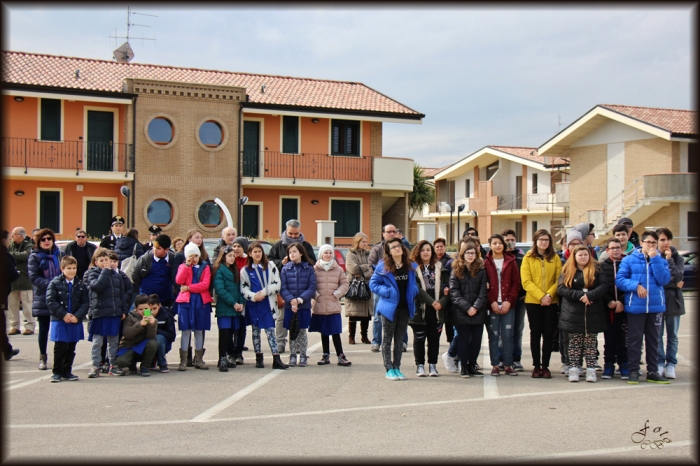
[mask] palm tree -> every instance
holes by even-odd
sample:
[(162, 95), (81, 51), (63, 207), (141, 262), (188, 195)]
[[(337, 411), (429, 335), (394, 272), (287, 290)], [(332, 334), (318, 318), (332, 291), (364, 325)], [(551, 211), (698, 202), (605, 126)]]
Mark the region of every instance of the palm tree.
[(435, 202), (435, 190), (434, 188), (424, 175), (423, 168), (418, 164), (414, 163), (413, 168), (413, 190), (409, 195), (409, 215), (408, 222), (410, 223), (416, 213), (423, 209), (425, 205)]

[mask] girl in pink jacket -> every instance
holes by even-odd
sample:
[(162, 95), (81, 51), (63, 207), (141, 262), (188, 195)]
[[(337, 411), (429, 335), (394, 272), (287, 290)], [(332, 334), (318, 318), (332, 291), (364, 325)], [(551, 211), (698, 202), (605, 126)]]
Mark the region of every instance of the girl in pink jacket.
[(199, 247), (193, 243), (189, 243), (184, 250), (186, 262), (179, 266), (176, 277), (176, 283), (181, 286), (176, 302), (178, 303), (178, 325), (182, 333), (181, 337), (180, 360), (179, 371), (186, 371), (187, 351), (191, 332), (194, 331), (195, 343), (195, 369), (208, 369), (203, 359), (204, 330), (210, 330), (211, 325), (212, 299), (210, 291), (211, 271), (208, 262), (202, 260)]
[(345, 273), (334, 259), (334, 249), (331, 245), (325, 244), (319, 248), (319, 258), (314, 267), (316, 278), (316, 295), (309, 327), (309, 332), (320, 332), (323, 348), (323, 355), (318, 365), (330, 364), (330, 345), (329, 336), (332, 337), (338, 360), (338, 365), (345, 366), (350, 366), (351, 362), (347, 360), (343, 352), (340, 336), (342, 331), (341, 305), (340, 300), (345, 294), (350, 286)]

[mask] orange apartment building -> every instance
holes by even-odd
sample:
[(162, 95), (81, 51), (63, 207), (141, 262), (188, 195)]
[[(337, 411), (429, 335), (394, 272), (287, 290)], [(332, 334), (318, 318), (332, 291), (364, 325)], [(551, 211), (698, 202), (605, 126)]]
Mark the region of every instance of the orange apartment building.
[[(316, 244), (316, 221), (334, 220), (335, 244), (348, 244), (354, 232), (363, 231), (379, 242), (382, 224), (393, 223), (407, 231), (408, 194), (413, 186), (412, 160), (383, 157), (382, 123), (421, 123), (424, 115), (360, 83), (172, 67), (17, 52), (4, 52), (3, 81), (4, 124), (2, 137), (3, 197), (5, 204), (5, 229), (20, 225), (28, 229), (50, 226), (60, 238), (70, 238), (79, 227), (95, 238), (107, 233), (110, 217), (118, 213), (143, 234), (150, 225), (157, 224), (172, 236), (183, 235), (189, 228), (197, 228), (208, 237), (218, 237), (228, 220), (214, 199), (224, 201), (240, 234), (259, 239), (277, 239), (289, 218), (300, 218), (306, 239)], [(129, 199), (119, 194), (122, 185), (131, 188)], [(239, 199), (249, 198), (239, 211)]]

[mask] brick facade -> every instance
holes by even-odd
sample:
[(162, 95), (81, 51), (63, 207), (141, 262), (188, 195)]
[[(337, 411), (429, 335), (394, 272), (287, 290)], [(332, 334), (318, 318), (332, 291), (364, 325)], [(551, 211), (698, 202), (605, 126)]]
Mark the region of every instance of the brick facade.
[[(634, 228), (641, 238), (641, 234), (645, 229), (645, 227), (652, 227), (656, 228), (661, 227), (667, 228), (676, 236), (680, 236), (680, 207), (678, 203), (671, 203), (671, 205), (667, 207), (663, 207), (643, 221), (638, 223)], [(676, 241), (673, 245), (677, 245)]]
[[(219, 226), (207, 228), (199, 223), (197, 214), (199, 206), (204, 202), (218, 197), (226, 204), (236, 224), (238, 210), (239, 124), (239, 104), (245, 100), (245, 89), (160, 81), (126, 79), (125, 91), (138, 95), (135, 108), (135, 134), (131, 135), (132, 128), (128, 129), (129, 135), (135, 138), (135, 157), (136, 175), (133, 188), (134, 204), (134, 226), (144, 233), (150, 224), (147, 215), (148, 206), (154, 199), (166, 199), (173, 207), (173, 221), (162, 229), (171, 236), (184, 235), (189, 228), (196, 228), (203, 232), (205, 237), (217, 237), (226, 223), (224, 215)], [(171, 121), (175, 129), (174, 141), (166, 145), (153, 144), (148, 136), (148, 124), (156, 116), (162, 116)], [(199, 125), (208, 120), (214, 121), (222, 127), (224, 134), (222, 144), (216, 148), (207, 148), (198, 140)]]
[[(382, 218), (382, 225), (392, 224), (397, 228), (402, 229), (405, 235), (407, 235), (409, 225), (408, 222), (408, 194), (406, 194), (401, 198), (397, 199), (395, 203), (389, 208)], [(381, 234), (381, 227), (380, 232)]]
[(376, 157), (380, 157), (383, 155), (382, 150), (382, 122), (370, 122), (370, 155)]
[[(625, 187), (634, 182), (634, 180), (646, 174), (653, 174), (668, 173), (672, 172), (672, 142), (657, 138), (632, 141), (625, 142)], [(680, 165), (680, 160), (678, 155), (678, 165)]]
[[(607, 145), (599, 145), (571, 148), (561, 156), (570, 158), (571, 162), (570, 171), (570, 218), (572, 222), (580, 215), (590, 209), (601, 209), (607, 202), (607, 191), (606, 187), (607, 173)], [(627, 171), (628, 162), (625, 166)]]

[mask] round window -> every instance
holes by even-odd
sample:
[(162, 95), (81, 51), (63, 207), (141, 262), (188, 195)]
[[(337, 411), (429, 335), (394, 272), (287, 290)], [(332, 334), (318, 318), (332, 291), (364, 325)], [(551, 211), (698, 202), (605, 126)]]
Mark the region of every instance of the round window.
[(148, 136), (156, 144), (168, 144), (173, 141), (174, 133), (174, 128), (172, 124), (168, 119), (161, 117), (157, 117), (152, 119), (148, 126)]
[(222, 212), (220, 207), (215, 202), (211, 201), (205, 201), (199, 208), (198, 212), (198, 216), (199, 222), (203, 225), (207, 227), (215, 227), (219, 225), (222, 219)]
[(168, 225), (172, 220), (172, 214), (173, 210), (171, 204), (167, 201), (163, 199), (156, 199), (149, 204), (147, 211), (147, 217), (150, 223), (161, 226)]
[(206, 121), (200, 126), (199, 131), (199, 137), (202, 143), (203, 144), (208, 147), (217, 147), (222, 144), (223, 138), (223, 131), (221, 127), (217, 122), (211, 121)]

